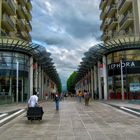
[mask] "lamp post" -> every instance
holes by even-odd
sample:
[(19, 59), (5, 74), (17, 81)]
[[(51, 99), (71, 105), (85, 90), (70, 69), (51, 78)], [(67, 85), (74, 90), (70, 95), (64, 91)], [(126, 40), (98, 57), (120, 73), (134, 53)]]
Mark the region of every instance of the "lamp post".
[(19, 62), (17, 60), (16, 65), (16, 103), (18, 103), (18, 84), (19, 72)]
[(123, 76), (123, 72), (122, 59), (120, 61), (121, 73), (121, 87), (122, 97), (123, 102), (124, 100), (124, 87)]

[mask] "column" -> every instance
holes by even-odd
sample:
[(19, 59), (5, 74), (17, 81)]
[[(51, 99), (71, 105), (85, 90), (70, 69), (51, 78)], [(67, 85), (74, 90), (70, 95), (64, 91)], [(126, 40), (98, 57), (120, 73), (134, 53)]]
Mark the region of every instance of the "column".
[(44, 97), (44, 72), (42, 68), (41, 73), (41, 88), (42, 100)]
[(106, 56), (103, 56), (103, 72), (104, 78), (103, 76), (104, 86), (104, 99), (107, 100), (108, 98), (108, 87), (107, 74), (107, 60)]
[(94, 65), (94, 72), (93, 70), (94, 76), (94, 91), (97, 92), (97, 67), (98, 66)]
[(93, 69), (91, 67), (91, 93), (93, 99), (94, 95), (93, 96), (94, 92), (93, 89), (94, 91), (93, 86)]
[(100, 70), (100, 66), (101, 62), (99, 60), (98, 63), (98, 87), (99, 95), (99, 99), (102, 99), (102, 94), (101, 83)]
[(35, 79), (33, 80), (35, 80), (35, 84), (34, 87), (37, 92), (38, 80), (38, 67), (37, 63), (33, 64), (35, 65), (35, 74), (34, 72), (35, 76), (34, 75)]
[(30, 97), (33, 93), (33, 59), (34, 58), (30, 57), (30, 64), (29, 77), (29, 95)]
[(22, 84), (21, 93), (21, 102), (23, 102), (23, 91), (24, 85), (23, 78), (22, 76), (21, 83), (22, 83), (21, 86)]
[(39, 66), (38, 69), (38, 86), (39, 96), (42, 100), (42, 98), (41, 85), (41, 66)]

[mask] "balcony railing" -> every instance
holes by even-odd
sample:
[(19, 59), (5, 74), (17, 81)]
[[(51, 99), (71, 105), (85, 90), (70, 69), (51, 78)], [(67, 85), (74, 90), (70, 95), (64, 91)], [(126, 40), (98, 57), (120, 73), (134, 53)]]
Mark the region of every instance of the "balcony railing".
[(3, 4), (5, 7), (5, 8), (8, 12), (8, 13), (12, 15), (15, 14), (16, 9), (15, 2), (14, 4), (13, 0), (3, 0)]
[(117, 18), (111, 18), (110, 22), (109, 20), (109, 26), (110, 24), (111, 26), (112, 22), (117, 22)]
[(130, 0), (120, 0), (118, 4), (118, 10), (119, 10), (123, 9), (121, 8), (125, 6), (126, 7), (128, 7), (131, 2), (132, 4), (132, 1)]
[(14, 29), (14, 24), (10, 17), (6, 14), (3, 14), (3, 18), (2, 19), (6, 26), (6, 22), (7, 24), (8, 22), (11, 27), (11, 29)]
[(107, 0), (101, 0), (100, 5), (99, 4), (100, 9), (103, 9), (105, 5)]
[(32, 6), (30, 1), (28, 1), (26, 5), (27, 9), (30, 10), (32, 9)]
[(111, 6), (110, 7), (107, 12), (108, 17), (109, 16), (112, 15), (115, 11), (116, 9), (117, 11), (117, 6), (118, 5), (114, 4)]
[(25, 14), (22, 6), (20, 5), (18, 5), (18, 7), (17, 12), (20, 18), (23, 19), (25, 18)]
[(101, 30), (103, 30), (107, 27), (108, 23), (108, 21), (106, 19), (103, 23), (102, 21), (101, 28), (100, 26)]
[(120, 22), (121, 23), (119, 23), (121, 27), (126, 21), (126, 20), (131, 19), (133, 20), (133, 14), (128, 12), (125, 16), (124, 14), (124, 16)]
[(26, 4), (26, 0), (18, 0), (18, 3), (22, 5), (25, 5)]

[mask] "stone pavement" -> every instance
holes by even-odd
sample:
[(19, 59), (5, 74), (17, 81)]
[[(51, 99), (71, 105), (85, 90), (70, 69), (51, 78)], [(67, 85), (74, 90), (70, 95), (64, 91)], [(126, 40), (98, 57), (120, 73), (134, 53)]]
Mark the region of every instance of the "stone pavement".
[(67, 99), (67, 100), (60, 102), (60, 110), (56, 112), (54, 103), (50, 101), (46, 103), (46, 102), (42, 103), (43, 108), (45, 113), (42, 121), (34, 121), (32, 122), (28, 121), (26, 117), (24, 117), (26, 113), (23, 114), (6, 124), (0, 127), (0, 140), (140, 140), (140, 117), (135, 116), (122, 111), (101, 102), (95, 101), (90, 102), (90, 106), (85, 106), (83, 102), (79, 104), (76, 100), (72, 99), (71, 100)]

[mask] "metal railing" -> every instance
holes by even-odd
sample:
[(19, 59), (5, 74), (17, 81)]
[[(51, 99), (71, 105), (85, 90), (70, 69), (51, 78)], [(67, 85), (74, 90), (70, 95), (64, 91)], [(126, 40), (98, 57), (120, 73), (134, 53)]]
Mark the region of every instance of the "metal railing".
[(129, 12), (125, 15), (124, 16), (121, 20), (119, 24), (120, 24), (121, 27), (125, 22), (127, 19), (132, 18), (133, 18), (133, 13), (129, 13)]

